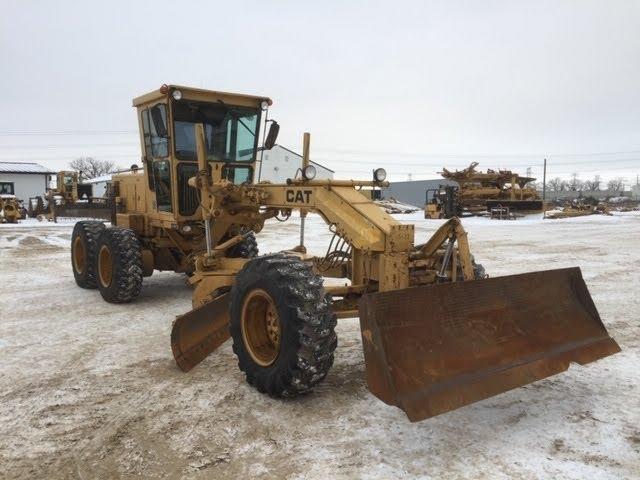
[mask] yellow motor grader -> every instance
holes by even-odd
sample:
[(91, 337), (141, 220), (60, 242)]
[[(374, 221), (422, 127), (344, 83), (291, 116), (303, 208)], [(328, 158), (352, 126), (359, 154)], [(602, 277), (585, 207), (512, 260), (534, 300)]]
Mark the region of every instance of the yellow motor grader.
[[(108, 302), (128, 302), (140, 292), (143, 277), (156, 269), (188, 273), (193, 288), (193, 310), (174, 320), (170, 345), (179, 368), (189, 371), (229, 338), (248, 382), (263, 393), (286, 398), (307, 392), (326, 377), (338, 342), (334, 329), (338, 318), (360, 317), (368, 388), (380, 399), (405, 411), (411, 421), (421, 420), (566, 370), (571, 362), (584, 364), (620, 351), (604, 327), (577, 267), (489, 278), (471, 256), (466, 232), (457, 217), (446, 221), (426, 242), (415, 241), (414, 226), (400, 223), (358, 190), (387, 185), (384, 169), (375, 169), (372, 180), (316, 180), (314, 168), (309, 162), (309, 135), (304, 135), (302, 168), (286, 184), (254, 183), (254, 169), (262, 150), (273, 147), (280, 126), (268, 118), (269, 98), (164, 85), (159, 89), (134, 100), (140, 127), (144, 169), (114, 177), (116, 213), (110, 228), (98, 222), (78, 222), (72, 236), (72, 267), (79, 286), (98, 289)], [(300, 242), (287, 251), (258, 256), (255, 237), (267, 220), (286, 221), (297, 210), (302, 216)], [(304, 244), (305, 217), (310, 211), (320, 215), (333, 235), (324, 257), (308, 255)], [(323, 278), (344, 279), (340, 285), (323, 285)]]
[(15, 195), (7, 194), (2, 194), (0, 197), (0, 223), (18, 223), (19, 220), (23, 218), (23, 214), (21, 212), (21, 207), (20, 202), (16, 199)]
[[(58, 217), (84, 217), (110, 220), (112, 215), (111, 198), (93, 197), (93, 185), (85, 183), (80, 183), (79, 172), (73, 171), (59, 171), (56, 176), (56, 188), (48, 191), (43, 202), (38, 197), (34, 203), (31, 199), (29, 204), (34, 214), (42, 208), (46, 211), (42, 212), (46, 219), (56, 222)], [(44, 208), (45, 203), (48, 207)]]

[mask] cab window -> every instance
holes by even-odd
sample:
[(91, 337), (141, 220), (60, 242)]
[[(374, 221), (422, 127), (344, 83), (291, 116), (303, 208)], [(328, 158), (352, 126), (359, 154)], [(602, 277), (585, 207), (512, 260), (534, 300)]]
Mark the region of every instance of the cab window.
[(206, 146), (209, 161), (231, 162), (251, 162), (255, 161), (259, 123), (259, 110), (252, 108), (240, 107), (221, 104), (187, 101), (183, 100), (173, 103), (174, 132), (175, 152), (178, 159), (188, 161), (197, 161), (195, 134), (195, 125), (201, 122), (204, 126)]
[(162, 104), (157, 104), (149, 109), (149, 115), (150, 139), (152, 156), (155, 158), (168, 156), (168, 134), (166, 124), (167, 126), (167, 112), (166, 105)]
[(241, 166), (233, 165), (235, 166), (225, 166), (222, 171), (222, 178), (228, 180), (237, 185), (248, 183), (252, 183), (253, 173), (253, 168), (249, 167)]

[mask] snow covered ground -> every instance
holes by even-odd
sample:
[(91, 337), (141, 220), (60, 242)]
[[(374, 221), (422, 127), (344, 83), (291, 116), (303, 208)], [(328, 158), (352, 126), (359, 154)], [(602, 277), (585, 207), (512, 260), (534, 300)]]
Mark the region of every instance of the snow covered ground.
[[(141, 296), (130, 306), (103, 303), (97, 291), (80, 290), (74, 283), (68, 255), (72, 222), (57, 225), (27, 221), (17, 225), (0, 225), (0, 361), (0, 477), (5, 478), (357, 478), (443, 478), (510, 479), (515, 478), (640, 479), (640, 244), (640, 215), (632, 213), (546, 221), (535, 215), (514, 221), (465, 219), (474, 255), (492, 276), (543, 269), (579, 265), (606, 326), (622, 347), (622, 353), (583, 367), (572, 367), (568, 372), (419, 423), (410, 424), (403, 412), (376, 399), (366, 388), (358, 322), (354, 319), (339, 320), (337, 360), (326, 380), (311, 395), (283, 402), (262, 395), (246, 384), (228, 343), (187, 375), (175, 367), (168, 342), (172, 318), (190, 309), (190, 291), (179, 274), (157, 273), (145, 280)], [(296, 221), (284, 224), (271, 222), (259, 238), (262, 253), (296, 245), (298, 232)], [(321, 254), (329, 236), (318, 217), (310, 216), (307, 236), (312, 252)], [(441, 222), (422, 220), (421, 213), (397, 217), (417, 224), (417, 242), (427, 238)]]

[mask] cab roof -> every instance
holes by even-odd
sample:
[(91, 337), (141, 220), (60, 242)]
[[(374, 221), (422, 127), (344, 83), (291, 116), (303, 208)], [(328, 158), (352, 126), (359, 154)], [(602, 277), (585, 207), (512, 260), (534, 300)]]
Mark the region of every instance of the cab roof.
[(270, 106), (273, 101), (268, 97), (243, 94), (202, 89), (176, 85), (168, 85), (164, 84), (158, 89), (133, 99), (133, 106), (136, 107), (156, 101), (165, 98), (175, 90), (180, 90), (184, 99), (206, 101), (216, 101), (220, 99), (227, 103), (236, 104), (238, 103), (246, 105), (253, 104), (257, 105), (266, 100)]

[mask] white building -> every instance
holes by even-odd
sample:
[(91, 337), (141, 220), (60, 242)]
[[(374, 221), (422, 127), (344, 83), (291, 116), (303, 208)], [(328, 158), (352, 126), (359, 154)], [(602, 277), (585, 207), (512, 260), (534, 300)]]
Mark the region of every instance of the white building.
[(51, 171), (45, 167), (35, 163), (21, 162), (0, 162), (0, 194), (14, 194), (18, 200), (27, 201), (31, 197), (40, 196), (44, 196), (52, 177), (56, 172)]
[(107, 197), (107, 192), (112, 180), (112, 175), (119, 172), (114, 172), (90, 179), (83, 182), (83, 183), (92, 185), (92, 197)]
[[(295, 152), (280, 145), (276, 145), (270, 150), (264, 150), (262, 165), (260, 165), (260, 153), (258, 153), (258, 160), (256, 167), (255, 177), (256, 181), (269, 181), (273, 183), (285, 183), (288, 178), (295, 178), (297, 172), (302, 166), (302, 156)], [(316, 179), (332, 179), (335, 172), (315, 162), (310, 161), (317, 169)]]

